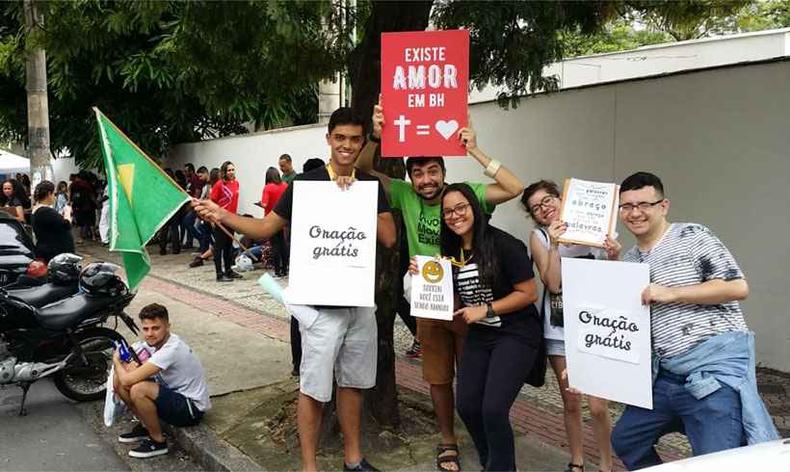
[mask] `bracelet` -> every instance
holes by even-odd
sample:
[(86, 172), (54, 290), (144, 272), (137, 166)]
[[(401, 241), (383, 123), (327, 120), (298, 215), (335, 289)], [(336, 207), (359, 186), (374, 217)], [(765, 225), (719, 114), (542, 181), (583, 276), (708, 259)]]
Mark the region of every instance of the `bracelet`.
[(376, 143), (380, 143), (381, 142), (380, 138), (376, 138), (372, 133), (369, 133), (368, 136), (368, 140)]
[(493, 179), (500, 168), (501, 168), (502, 164), (499, 160), (492, 159), (486, 168), (484, 172), (485, 175)]

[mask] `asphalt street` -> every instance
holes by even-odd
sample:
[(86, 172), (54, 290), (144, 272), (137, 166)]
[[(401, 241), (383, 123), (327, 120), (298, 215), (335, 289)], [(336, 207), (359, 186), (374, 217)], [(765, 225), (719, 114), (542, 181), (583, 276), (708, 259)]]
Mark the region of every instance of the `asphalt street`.
[(5, 386), (0, 389), (0, 470), (28, 471), (73, 470), (88, 471), (129, 470), (128, 466), (122, 461), (105, 438), (101, 438), (85, 420), (72, 402), (61, 395), (50, 381), (45, 379), (32, 385), (26, 402), (28, 415), (23, 417), (18, 416), (22, 392), (16, 386)]

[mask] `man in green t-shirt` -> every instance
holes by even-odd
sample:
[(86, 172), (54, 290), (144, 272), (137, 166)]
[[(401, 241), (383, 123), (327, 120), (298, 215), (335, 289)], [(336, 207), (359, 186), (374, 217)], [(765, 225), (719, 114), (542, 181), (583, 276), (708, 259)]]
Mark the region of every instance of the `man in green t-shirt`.
[[(377, 176), (389, 195), (391, 207), (401, 211), (405, 225), (410, 258), (416, 255), (434, 256), (440, 253), (440, 220), (441, 198), (446, 185), (445, 179), (446, 171), (443, 158), (439, 156), (408, 157), (405, 165), (411, 183), (376, 172), (373, 168), (374, 157), (385, 121), (382, 107), (377, 104), (374, 108), (372, 130), (367, 144), (360, 154), (356, 164), (359, 169)], [(417, 319), (417, 336), (422, 347), (423, 365), (423, 377), (429, 384), (442, 440), (437, 449), (437, 466), (442, 470), (459, 470), (457, 442), (454, 432), (454, 405), (453, 384), (456, 360), (460, 358), (467, 327), (463, 320), (446, 321)], [(522, 193), (524, 186), (516, 176), (498, 161), (491, 159), (477, 147), (476, 135), (472, 127), (460, 129), (457, 135), (470, 155), (484, 167), (486, 175), (493, 178), (495, 182), (487, 184), (466, 182), (472, 189), (479, 200), (484, 211), (490, 216), (496, 205), (517, 197)]]
[(282, 173), (282, 181), (290, 185), (293, 181), (297, 175), (297, 174), (293, 168), (292, 159), (289, 154), (282, 154), (279, 158), (278, 164)]

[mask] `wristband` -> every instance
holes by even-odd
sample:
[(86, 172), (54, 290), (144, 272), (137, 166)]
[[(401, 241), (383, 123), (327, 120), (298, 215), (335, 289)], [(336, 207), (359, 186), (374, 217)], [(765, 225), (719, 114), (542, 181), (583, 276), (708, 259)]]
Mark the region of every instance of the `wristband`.
[(372, 133), (369, 133), (368, 136), (368, 140), (377, 143), (381, 143), (380, 138), (376, 138)]
[(484, 172), (485, 175), (493, 179), (500, 168), (501, 168), (502, 164), (499, 160), (492, 159), (486, 168)]

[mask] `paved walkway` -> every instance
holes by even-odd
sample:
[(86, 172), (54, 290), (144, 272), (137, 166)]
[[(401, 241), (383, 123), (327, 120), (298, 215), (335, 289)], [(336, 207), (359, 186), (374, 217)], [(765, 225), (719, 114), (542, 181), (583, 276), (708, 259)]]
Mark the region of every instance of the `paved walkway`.
[[(190, 258), (188, 254), (162, 256), (152, 255), (152, 276), (143, 281), (143, 288), (165, 293), (174, 299), (274, 339), (289, 341), (289, 328), (288, 315), (283, 308), (257, 286), (256, 280), (263, 272), (258, 270), (245, 274), (245, 279), (230, 283), (216, 283), (212, 266), (190, 269), (186, 266)], [(545, 387), (538, 389), (526, 386), (512, 409), (511, 418), (517, 432), (533, 435), (548, 444), (563, 449), (567, 448), (562, 417), (562, 404), (555, 378), (549, 368)], [(790, 404), (786, 393), (790, 393), (790, 375), (768, 369), (758, 369), (758, 385), (784, 437), (790, 435)], [(395, 363), (398, 385), (428, 395), (428, 385), (422, 380), (420, 363), (403, 357), (403, 353), (411, 345), (411, 335), (398, 319), (396, 323), (395, 347), (398, 358)], [(658, 448), (665, 459), (671, 460), (689, 456), (690, 450), (684, 435), (675, 434), (664, 436)], [(588, 460), (597, 463), (598, 453), (595, 447), (586, 406), (583, 414), (585, 422), (584, 427), (585, 454)], [(102, 248), (94, 246), (82, 246), (80, 250), (97, 258), (116, 259)], [(611, 403), (610, 413), (614, 422), (622, 411), (623, 405)]]

